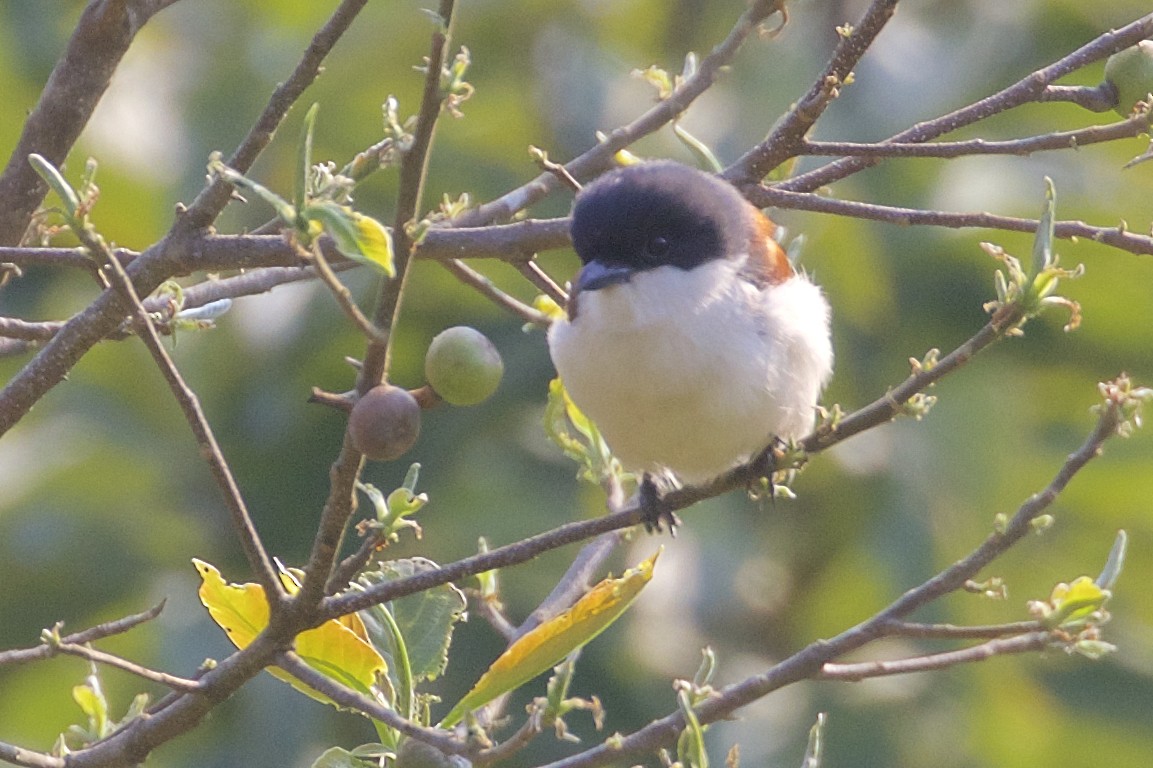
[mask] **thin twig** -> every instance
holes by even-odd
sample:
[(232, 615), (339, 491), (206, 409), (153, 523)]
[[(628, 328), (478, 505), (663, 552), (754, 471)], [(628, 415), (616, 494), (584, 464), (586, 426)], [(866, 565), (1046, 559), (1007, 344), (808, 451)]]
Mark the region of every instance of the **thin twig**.
[(507, 760), (521, 751), (541, 733), (539, 718), (530, 715), (522, 725), (513, 735), (492, 747), (475, 754), (472, 759), (473, 765), (481, 768), (492, 765), (501, 765)]
[(544, 327), (550, 324), (549, 318), (541, 312), (523, 303), (496, 287), (494, 283), (486, 276), (460, 261), (452, 261), (444, 263), (449, 272), (463, 283), (471, 287), (494, 303), (498, 306), (505, 309), (528, 323)]
[[(88, 643), (111, 636), (124, 633), (146, 622), (156, 618), (163, 611), (164, 603), (163, 601), (147, 611), (96, 625), (88, 629), (62, 637), (62, 642), (76, 644)], [(0, 652), (0, 665), (23, 663), (50, 658), (52, 654), (51, 648), (46, 642), (34, 647)]]
[(0, 336), (8, 338), (30, 341), (45, 341), (51, 339), (64, 326), (64, 322), (56, 321), (30, 322), (11, 317), (0, 317)]
[[(266, 147), (270, 144), (278, 127), (291, 108), (319, 74), (324, 60), (366, 4), (368, 0), (343, 0), (324, 25), (315, 35), (291, 75), (276, 88), (259, 118), (242, 142), (225, 163), (241, 173), (247, 172)], [(231, 199), (232, 186), (218, 177), (201, 192), (176, 223), (185, 234), (205, 229), (213, 222)]]
[[(356, 388), (362, 394), (386, 379), (391, 344), (392, 332), (399, 315), (414, 244), (406, 226), (416, 217), (421, 200), (433, 134), (443, 103), (440, 81), (446, 58), (455, 0), (441, 0), (439, 11), (439, 27), (432, 33), (423, 94), (411, 145), (402, 159), (395, 221), (393, 231), (395, 277), (385, 281), (381, 287), (372, 321), (379, 334), (368, 341)], [(330, 491), (322, 512), (306, 567), (306, 578), (294, 601), (301, 611), (312, 609), (324, 596), (351, 517), (356, 508), (355, 485), (363, 464), (363, 458), (346, 431), (341, 449), (330, 470)]]
[(276, 665), (310, 687), (328, 697), (342, 707), (360, 712), (406, 735), (432, 745), (445, 754), (463, 754), (470, 748), (467, 744), (455, 738), (445, 730), (424, 727), (403, 718), (395, 710), (371, 699), (339, 683), (334, 679), (314, 669), (292, 652), (285, 652), (275, 658)]
[(975, 139), (965, 141), (916, 143), (896, 142), (865, 143), (805, 141), (799, 149), (799, 154), (898, 158), (904, 157), (951, 158), (973, 155), (1008, 155), (1025, 156), (1039, 151), (1075, 149), (1094, 144), (1134, 137), (1149, 132), (1150, 114), (1139, 114), (1122, 121), (1069, 131), (1057, 132), (1010, 140), (998, 141)]
[(119, 669), (149, 681), (161, 684), (174, 690), (189, 693), (200, 690), (200, 684), (196, 681), (153, 670), (115, 655), (82, 645), (63, 641), (49, 645), (57, 652), (82, 658), (92, 662)]
[(379, 549), (388, 541), (379, 529), (370, 529), (361, 541), (356, 551), (345, 558), (333, 569), (325, 589), (325, 595), (332, 595), (347, 588), (349, 584), (356, 576), (370, 561)]
[(948, 624), (926, 624), (900, 621), (896, 621), (882, 627), (883, 634), (887, 636), (932, 639), (970, 639), (995, 638), (1040, 631), (1042, 627), (1038, 621), (1025, 621), (994, 625), (960, 626)]
[[(697, 708), (696, 715), (702, 725), (732, 716), (736, 710), (785, 686), (818, 676), (824, 667), (838, 657), (867, 645), (884, 634), (884, 627), (958, 588), (1030, 532), (1030, 522), (1049, 507), (1076, 473), (1101, 453), (1103, 443), (1115, 433), (1120, 420), (1117, 407), (1105, 407), (1101, 412), (1095, 429), (1077, 451), (1070, 455), (1047, 487), (1027, 500), (1018, 510), (1002, 532), (993, 533), (966, 557), (905, 594), (874, 616), (830, 639), (815, 642), (760, 674), (723, 688)], [(684, 715), (678, 711), (655, 721), (633, 733), (567, 758), (550, 763), (541, 768), (593, 768), (611, 763), (618, 764), (673, 743), (685, 727)]]
[(1112, 83), (1106, 81), (1096, 86), (1080, 86), (1050, 85), (1043, 91), (1038, 100), (1042, 102), (1067, 102), (1076, 104), (1088, 110), (1096, 112), (1105, 112), (1115, 108), (1118, 102), (1118, 94), (1116, 88)]
[(111, 269), (119, 284), (119, 288), (135, 308), (141, 338), (160, 370), (182, 410), (225, 501), (241, 544), (255, 577), (262, 587), (273, 613), (285, 597), (284, 589), (256, 529), (235, 479), (195, 394), (188, 386), (165, 348), (150, 314), (143, 304), (129, 275), (101, 239), (80, 226), (75, 232), (90, 251), (98, 255)]
[(381, 343), (386, 343), (387, 339), (360, 310), (353, 299), (349, 290), (338, 278), (319, 247), (314, 245), (311, 256), (317, 274), (336, 299), (341, 308), (357, 327), (369, 340)]
[[(680, 83), (669, 97), (659, 102), (631, 123), (613, 130), (597, 145), (565, 164), (566, 171), (579, 181), (586, 181), (609, 166), (613, 155), (643, 137), (653, 133), (680, 117), (698, 97), (710, 88), (733, 59), (744, 43), (762, 22), (778, 10), (779, 0), (754, 0), (734, 25), (726, 37), (701, 60), (695, 72)], [(544, 172), (522, 186), (459, 217), (452, 224), (459, 227), (473, 227), (510, 219), (514, 214), (541, 200), (560, 186), (554, 173)]]
[(66, 768), (65, 758), (50, 755), (30, 750), (0, 741), (0, 760), (16, 765), (31, 768)]
[(519, 635), (518, 629), (504, 613), (500, 604), (495, 598), (487, 598), (475, 590), (469, 590), (470, 596), (474, 597), (472, 604), (474, 608), (474, 612), (487, 622), (506, 642), (511, 644)]
[(523, 261), (513, 261), (514, 265), (528, 281), (561, 306), (566, 306), (568, 301), (568, 295), (539, 265), (534, 258)]
[[(811, 193), (792, 192), (778, 186), (768, 187), (745, 188), (746, 195), (755, 205), (817, 212), (885, 222), (902, 226), (918, 225), (951, 228), (979, 228), (1023, 232), (1036, 232), (1037, 220), (982, 213), (960, 213), (897, 207), (830, 198)], [(1098, 227), (1079, 221), (1065, 221), (1055, 222), (1055, 236), (1064, 239), (1087, 239), (1138, 255), (1153, 254), (1153, 237), (1132, 232), (1122, 226), (1110, 227)]]
[(934, 671), (965, 663), (979, 662), (998, 656), (1039, 651), (1054, 643), (1053, 633), (1045, 631), (1036, 631), (1023, 635), (1006, 638), (999, 638), (968, 648), (895, 660), (882, 660), (853, 663), (826, 663), (815, 677), (822, 680), (834, 680), (854, 682), (870, 678), (917, 672)]
[(870, 47), (895, 12), (899, 0), (873, 0), (857, 24), (839, 29), (841, 37), (826, 67), (807, 92), (785, 116), (780, 119), (767, 138), (747, 152), (723, 173), (724, 177), (735, 184), (758, 183), (773, 169), (795, 155), (805, 136), (839, 92), (863, 55)]
[[(1005, 89), (952, 112), (931, 120), (919, 123), (890, 137), (885, 141), (915, 143), (925, 142), (1029, 102), (1042, 100), (1043, 96), (1056, 80), (1084, 66), (1137, 43), (1153, 34), (1153, 14), (1149, 14), (1120, 29), (1105, 33), (1056, 62), (1034, 72)], [(775, 185), (779, 189), (804, 192), (811, 192), (876, 164), (881, 158), (852, 157), (833, 162)], [(740, 178), (730, 172), (728, 178)]]

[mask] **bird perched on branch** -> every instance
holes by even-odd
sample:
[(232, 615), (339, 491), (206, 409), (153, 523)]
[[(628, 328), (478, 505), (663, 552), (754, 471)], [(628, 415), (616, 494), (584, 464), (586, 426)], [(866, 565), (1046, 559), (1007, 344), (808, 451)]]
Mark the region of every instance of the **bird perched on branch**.
[(597, 424), (609, 447), (627, 469), (648, 473), (672, 473), (684, 482), (704, 481), (759, 453), (774, 440), (798, 440), (813, 428), (817, 399), (832, 370), (829, 305), (818, 287), (792, 265), (774, 238), (775, 225), (721, 178), (676, 163), (654, 160), (611, 170), (579, 193), (573, 206), (570, 237), (583, 265), (572, 284), (566, 318), (554, 322), (548, 335), (551, 357), (574, 403)]

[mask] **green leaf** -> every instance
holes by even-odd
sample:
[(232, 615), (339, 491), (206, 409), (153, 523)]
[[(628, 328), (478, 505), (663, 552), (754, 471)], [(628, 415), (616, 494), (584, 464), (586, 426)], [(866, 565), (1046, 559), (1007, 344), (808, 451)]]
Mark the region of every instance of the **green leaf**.
[(89, 720), (89, 732), (97, 738), (102, 738), (109, 733), (110, 716), (107, 701), (95, 676), (90, 676), (87, 683), (73, 687), (72, 692), (73, 698)]
[(308, 185), (308, 180), (312, 167), (312, 151), (314, 130), (319, 104), (315, 102), (307, 112), (303, 122), (297, 155), (297, 162), (293, 202), (298, 210), (303, 209), (307, 203)]
[(210, 173), (218, 176), (238, 189), (258, 197), (272, 207), (280, 218), (289, 225), (295, 227), (300, 227), (297, 210), (293, 205), (265, 187), (224, 164), (220, 159), (219, 153), (213, 153), (208, 166)]
[(696, 159), (698, 166), (712, 173), (719, 173), (723, 171), (723, 166), (709, 146), (685, 129), (679, 122), (674, 122), (672, 126), (674, 134)]
[(65, 213), (70, 222), (75, 221), (80, 207), (80, 200), (74, 188), (70, 185), (57, 168), (41, 155), (33, 153), (27, 158), (34, 169), (44, 180), (60, 199), (64, 206)]
[(659, 551), (617, 579), (606, 579), (597, 584), (568, 610), (544, 622), (515, 641), (493, 663), (468, 693), (454, 706), (441, 723), (441, 727), (451, 727), (462, 720), (466, 713), (477, 709), (495, 698), (519, 687), (555, 665), (570, 653), (591, 641), (621, 616), (652, 577)]
[[(594, 423), (583, 414), (569, 396), (559, 376), (550, 382), (544, 418), (545, 431), (549, 438), (561, 448), (566, 455), (581, 465), (580, 477), (596, 484), (610, 474), (622, 475), (620, 465), (615, 459)], [(570, 426), (576, 430), (580, 437), (573, 435)]]
[(823, 712), (817, 714), (816, 721), (810, 730), (806, 749), (801, 768), (820, 768), (822, 761), (824, 749), (824, 731), (827, 721), (827, 714)]
[(318, 221), (333, 240), (339, 252), (350, 259), (371, 266), (389, 277), (395, 276), (393, 243), (390, 232), (378, 221), (332, 201), (319, 201), (304, 209), (303, 214), (306, 219)]
[[(437, 678), (445, 669), (453, 629), (465, 611), (466, 603), (463, 593), (451, 584), (445, 584), (425, 591), (403, 597), (386, 604), (406, 644), (410, 668), (415, 682)], [(426, 571), (439, 569), (437, 564), (424, 558), (413, 558), (382, 563), (379, 570), (363, 574), (358, 581), (365, 586), (409, 577)], [(370, 639), (382, 653), (395, 653), (395, 645), (389, 633), (382, 634), (374, 619), (366, 622)]]
[(1127, 547), (1127, 533), (1123, 530), (1119, 530), (1104, 567), (1102, 571), (1095, 581), (1096, 585), (1103, 590), (1112, 590), (1114, 585), (1122, 570), (1124, 563)]
[(1050, 177), (1045, 177), (1045, 199), (1043, 211), (1038, 226), (1033, 247), (1031, 276), (1035, 277), (1054, 264), (1053, 251), (1052, 247), (1055, 231), (1055, 210), (1056, 196), (1054, 183)]
[(372, 768), (378, 765), (376, 761), (359, 758), (349, 751), (339, 747), (332, 747), (320, 755), (312, 764), (311, 768)]

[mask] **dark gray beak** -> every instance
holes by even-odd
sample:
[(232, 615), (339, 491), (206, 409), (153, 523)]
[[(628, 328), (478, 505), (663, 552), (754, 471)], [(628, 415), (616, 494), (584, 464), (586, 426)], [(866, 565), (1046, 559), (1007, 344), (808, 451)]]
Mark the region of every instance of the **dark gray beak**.
[(587, 263), (577, 274), (574, 285), (575, 292), (596, 290), (611, 285), (627, 282), (634, 273), (634, 268), (622, 265), (609, 265), (595, 260)]

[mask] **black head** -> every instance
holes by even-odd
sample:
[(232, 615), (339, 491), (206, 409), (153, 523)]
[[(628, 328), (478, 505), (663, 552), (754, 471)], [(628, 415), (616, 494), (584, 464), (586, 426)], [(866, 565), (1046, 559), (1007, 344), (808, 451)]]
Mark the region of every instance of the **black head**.
[(591, 290), (627, 280), (637, 272), (668, 265), (688, 270), (708, 261), (748, 251), (753, 210), (734, 187), (714, 176), (671, 161), (653, 161), (616, 169), (601, 176), (578, 195), (572, 211), (571, 234), (574, 248), (585, 266), (577, 280), (577, 290)]

